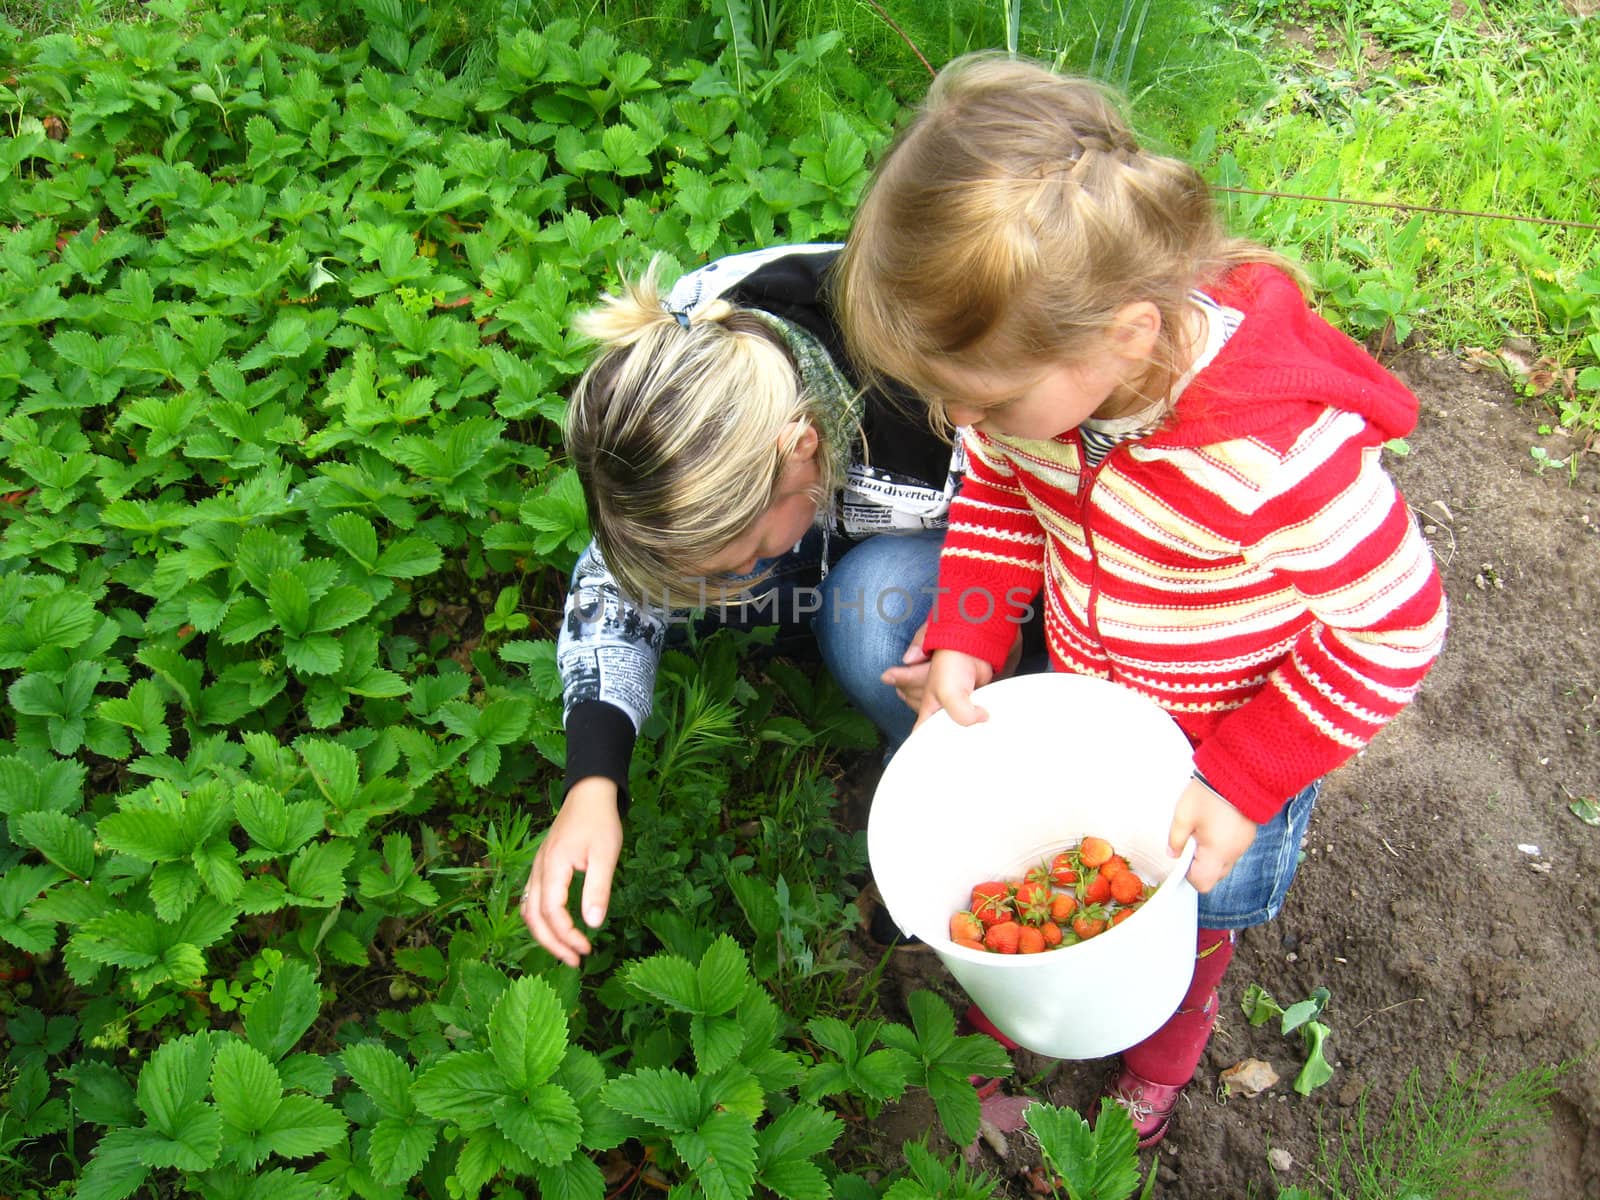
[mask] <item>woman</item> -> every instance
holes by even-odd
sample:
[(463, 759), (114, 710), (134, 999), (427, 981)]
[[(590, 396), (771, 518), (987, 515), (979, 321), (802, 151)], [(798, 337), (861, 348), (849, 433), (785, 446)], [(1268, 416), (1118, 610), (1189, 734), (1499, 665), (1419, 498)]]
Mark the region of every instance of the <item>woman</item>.
[(719, 259), (681, 279), (663, 302), (652, 270), (582, 317), (579, 326), (601, 349), (573, 392), (566, 445), (584, 486), (594, 539), (575, 569), (559, 643), (568, 748), (565, 801), (535, 857), (521, 909), (532, 934), (554, 956), (575, 967), (592, 945), (565, 907), (573, 873), (584, 872), (581, 917), (590, 930), (602, 923), (620, 850), (631, 748), (651, 705), (656, 666), (671, 623), (686, 611), (713, 605), (733, 624), (776, 623), (786, 633), (813, 639), (825, 665), (893, 747), (910, 732), (926, 666), (918, 642), (933, 601), (942, 531), (962, 462), (905, 400), (875, 386), (864, 389), (846, 359), (826, 286), (838, 246), (802, 244)]

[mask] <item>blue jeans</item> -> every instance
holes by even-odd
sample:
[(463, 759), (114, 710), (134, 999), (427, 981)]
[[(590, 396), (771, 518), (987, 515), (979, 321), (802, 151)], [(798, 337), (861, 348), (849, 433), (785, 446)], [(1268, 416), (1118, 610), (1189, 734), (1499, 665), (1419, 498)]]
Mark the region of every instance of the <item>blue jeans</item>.
[(750, 589), (752, 603), (710, 607), (700, 626), (703, 633), (722, 627), (742, 629), (776, 625), (775, 650), (802, 655), (813, 648), (854, 705), (873, 721), (892, 750), (909, 734), (916, 715), (879, 676), (898, 663), (932, 607), (943, 531), (877, 535), (855, 543), (833, 537), (829, 574), (821, 576), (822, 532), (814, 528), (793, 550), (778, 558), (756, 564), (761, 580)]
[(1270, 921), (1280, 910), (1299, 863), (1300, 849), (1322, 782), (1318, 780), (1290, 800), (1271, 821), (1258, 827), (1256, 839), (1227, 876), (1209, 892), (1199, 897), (1199, 927), (1211, 929), (1240, 929)]
[(822, 602), (810, 621), (823, 662), (852, 701), (878, 727), (892, 750), (910, 733), (916, 714), (880, 676), (884, 670), (899, 664), (910, 642), (929, 614), (934, 599), (943, 530), (897, 535), (881, 535), (859, 542), (837, 561), (819, 587)]

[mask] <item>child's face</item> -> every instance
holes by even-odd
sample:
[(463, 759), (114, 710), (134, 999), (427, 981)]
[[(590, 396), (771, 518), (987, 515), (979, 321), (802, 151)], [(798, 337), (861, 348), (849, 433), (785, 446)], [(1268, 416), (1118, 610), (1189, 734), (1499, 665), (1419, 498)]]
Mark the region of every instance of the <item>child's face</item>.
[(1136, 409), (1143, 399), (1125, 392), (1128, 372), (1124, 363), (1110, 356), (1097, 356), (1090, 362), (1052, 365), (1041, 370), (1000, 373), (946, 369), (950, 399), (944, 401), (945, 414), (952, 424), (972, 426), (984, 432), (1019, 439), (1047, 440), (1073, 429), (1091, 416), (1111, 417)]
[(1107, 332), (1094, 339), (1085, 353), (1071, 360), (1001, 372), (945, 367), (942, 372), (945, 413), (952, 424), (973, 426), (985, 432), (1018, 439), (1047, 440), (1071, 430), (1090, 417), (1112, 418), (1137, 412), (1151, 402), (1137, 388), (1151, 372), (1151, 357), (1161, 323), (1158, 309), (1148, 302), (1135, 302), (1117, 311)]

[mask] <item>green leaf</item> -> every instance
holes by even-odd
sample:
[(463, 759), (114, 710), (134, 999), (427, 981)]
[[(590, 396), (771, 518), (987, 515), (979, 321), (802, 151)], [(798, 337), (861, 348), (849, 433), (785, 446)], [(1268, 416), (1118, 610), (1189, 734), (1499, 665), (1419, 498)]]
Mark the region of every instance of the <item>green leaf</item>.
[(343, 664), (343, 651), (337, 639), (329, 635), (318, 633), (302, 638), (286, 638), (284, 646), (285, 660), (292, 669), (304, 675), (321, 676), (331, 675), (339, 670)]
[(97, 707), (98, 714), (104, 719), (128, 728), (146, 751), (153, 754), (164, 754), (171, 742), (171, 732), (166, 723), (167, 700), (160, 686), (151, 679), (141, 679), (131, 686), (126, 697), (103, 700)]
[(175, 1113), (175, 1129), (169, 1132), (146, 1127), (138, 1132), (142, 1135), (138, 1150), (140, 1161), (147, 1167), (176, 1169), (186, 1171), (203, 1171), (215, 1164), (221, 1153), (224, 1131), (223, 1122), (217, 1110), (209, 1104), (194, 1102)]
[(38, 811), (23, 814), (13, 819), (11, 825), (13, 837), (35, 848), (47, 859), (75, 878), (85, 880), (92, 876), (95, 862), (94, 835), (85, 825), (63, 813), (52, 811)]
[(204, 1101), (207, 1094), (213, 1047), (209, 1033), (197, 1033), (165, 1041), (153, 1052), (140, 1073), (136, 1094), (136, 1102), (153, 1127), (169, 1136), (175, 1136), (181, 1124), (180, 1115)]
[(1590, 797), (1584, 797), (1572, 801), (1569, 805), (1569, 810), (1582, 821), (1592, 826), (1600, 826), (1600, 798)]
[(802, 1104), (791, 1107), (758, 1132), (756, 1182), (788, 1200), (826, 1200), (830, 1193), (823, 1171), (810, 1159), (831, 1149), (844, 1128), (841, 1120), (813, 1105)]
[(578, 1147), (584, 1127), (576, 1106), (566, 1092), (557, 1085), (547, 1084), (529, 1090), (525, 1103), (520, 1097), (497, 1104), (494, 1115), (495, 1125), (507, 1138), (536, 1161), (548, 1165), (555, 1165), (569, 1157)]
[(706, 951), (698, 971), (698, 985), (700, 997), (700, 1011), (709, 1014), (721, 1014), (730, 1011), (739, 1004), (752, 982), (746, 957), (736, 941), (729, 934), (720, 934)]
[(763, 1165), (796, 1158), (809, 1159), (830, 1150), (844, 1130), (843, 1122), (835, 1115), (815, 1105), (797, 1104), (775, 1117), (759, 1134), (760, 1161)]
[(714, 1074), (721, 1071), (737, 1059), (746, 1042), (745, 1029), (736, 1018), (727, 1016), (707, 1017), (696, 1015), (690, 1019), (691, 1042), (697, 1066), (701, 1074)]
[(343, 874), (355, 853), (352, 843), (341, 841), (315, 842), (304, 847), (290, 864), (286, 879), (291, 903), (311, 907), (328, 907), (340, 902), (347, 892)]
[(403, 1183), (413, 1177), (422, 1169), (437, 1140), (439, 1126), (431, 1122), (417, 1122), (407, 1118), (391, 1116), (381, 1120), (373, 1127), (368, 1148), (370, 1166), (374, 1175), (380, 1182), (392, 1185)]
[(359, 781), (359, 760), (352, 749), (334, 742), (321, 739), (301, 738), (295, 745), (325, 800), (336, 810), (347, 810), (355, 800)]
[(311, 616), (311, 597), (304, 583), (296, 573), (284, 569), (273, 573), (269, 580), (266, 598), (268, 606), (274, 618), (287, 637), (298, 639), (307, 634)]
[(191, 857), (194, 869), (212, 895), (225, 904), (231, 904), (238, 898), (244, 888), (244, 879), (235, 850), (228, 841), (219, 839), (196, 848)]
[(675, 1134), (671, 1140), (691, 1174), (710, 1200), (743, 1200), (750, 1195), (755, 1178), (756, 1156), (756, 1135), (752, 1124), (745, 1117), (729, 1112), (713, 1112), (696, 1130)]
[(326, 532), (328, 538), (347, 553), (364, 569), (372, 571), (378, 559), (379, 550), (377, 533), (371, 521), (355, 512), (341, 512), (327, 521)]
[(525, 976), (513, 982), (499, 998), (490, 1016), (488, 1034), (490, 1051), (513, 1088), (530, 1088), (545, 1082), (566, 1054), (567, 1022), (561, 1003), (554, 990), (544, 979), (534, 976)]
[(491, 1055), (477, 1050), (451, 1053), (424, 1072), (412, 1086), (412, 1099), (420, 1111), (436, 1118), (461, 1122), (466, 1128), (477, 1128), (490, 1122), (494, 1102), (514, 1093), (504, 1073)]
[(607, 1082), (600, 1097), (610, 1107), (623, 1114), (659, 1127), (669, 1133), (685, 1132), (698, 1127), (705, 1108), (699, 1089), (691, 1078), (671, 1069), (643, 1068)]
[(562, 1163), (552, 1166), (537, 1164), (532, 1174), (537, 1186), (536, 1193), (542, 1200), (603, 1200), (606, 1194), (605, 1178), (599, 1168), (588, 1155), (574, 1154)]
[(31, 604), (21, 624), (25, 643), (31, 647), (51, 647), (70, 649), (83, 643), (93, 631), (99, 619), (91, 598), (78, 592), (62, 591), (41, 596)]
[(1332, 1079), (1335, 1072), (1326, 1059), (1324, 1048), (1330, 1029), (1321, 1022), (1312, 1021), (1303, 1026), (1307, 1057), (1304, 1065), (1293, 1083), (1294, 1090), (1300, 1095), (1309, 1095), (1311, 1091)]
[(1027, 1108), (1024, 1118), (1039, 1142), (1042, 1155), (1064, 1183), (1068, 1196), (1120, 1200), (1136, 1190), (1139, 1181), (1137, 1136), (1127, 1111), (1117, 1104), (1103, 1104), (1094, 1129), (1074, 1111), (1037, 1103)]
[(256, 1162), (272, 1154), (291, 1159), (306, 1157), (326, 1150), (344, 1138), (348, 1125), (344, 1117), (328, 1103), (311, 1097), (291, 1094), (283, 1097), (279, 1106), (254, 1140), (253, 1152)]
[(142, 1129), (116, 1128), (106, 1132), (96, 1143), (93, 1157), (84, 1168), (75, 1193), (76, 1200), (125, 1200), (143, 1184), (148, 1175), (148, 1170), (141, 1161), (140, 1150), (147, 1137)]
[(254, 1047), (241, 1042), (229, 1041), (219, 1048), (215, 1056), (211, 1082), (216, 1104), (228, 1128), (230, 1142), (243, 1138), (253, 1138), (270, 1120), (277, 1111), (283, 1097), (281, 1079), (269, 1059)]
[(626, 984), (676, 1011), (693, 1013), (699, 1011), (699, 980), (696, 968), (684, 959), (665, 953), (660, 953), (649, 958), (632, 964), (625, 973)]
[(289, 959), (280, 965), (269, 988), (251, 1005), (243, 1023), (249, 1044), (275, 1062), (289, 1053), (305, 1034), (317, 1017), (321, 1006), (321, 994), (310, 966), (299, 959)]
[(396, 542), (387, 547), (379, 557), (373, 569), (375, 574), (389, 578), (404, 579), (417, 578), (435, 573), (442, 564), (443, 558), (442, 552), (437, 544), (422, 537), (409, 537)]
[(289, 805), (278, 792), (259, 783), (245, 782), (237, 786), (234, 798), (236, 818), (241, 826), (256, 845), (276, 855), (288, 855), (324, 829), (323, 809), (316, 801), (300, 801)]
[(1241, 1001), (1241, 1007), (1244, 1015), (1251, 1025), (1258, 1027), (1269, 1020), (1284, 1015), (1284, 1010), (1260, 984), (1251, 983), (1246, 988)]
[(367, 1095), (384, 1115), (390, 1117), (409, 1117), (415, 1110), (410, 1091), (412, 1079), (410, 1068), (397, 1054), (377, 1042), (362, 1042), (346, 1047), (341, 1055), (346, 1070), (352, 1079)]

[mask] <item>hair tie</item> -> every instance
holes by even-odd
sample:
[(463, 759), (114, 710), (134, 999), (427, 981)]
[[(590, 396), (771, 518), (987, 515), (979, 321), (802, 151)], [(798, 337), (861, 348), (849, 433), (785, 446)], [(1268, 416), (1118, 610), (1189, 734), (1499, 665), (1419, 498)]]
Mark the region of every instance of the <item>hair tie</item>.
[(686, 311), (680, 310), (669, 310), (671, 315), (676, 320), (681, 328), (688, 329), (690, 324), (689, 315)]

